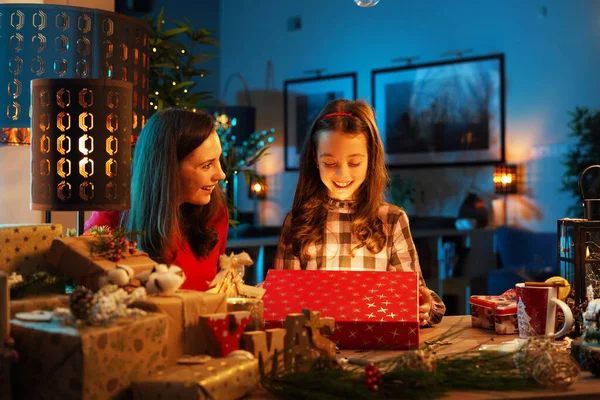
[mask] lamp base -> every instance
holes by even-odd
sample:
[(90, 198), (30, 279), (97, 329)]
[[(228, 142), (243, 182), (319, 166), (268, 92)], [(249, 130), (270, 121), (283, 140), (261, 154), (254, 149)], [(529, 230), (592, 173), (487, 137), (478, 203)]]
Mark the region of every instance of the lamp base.
[(81, 236), (84, 232), (84, 211), (77, 211), (77, 236)]

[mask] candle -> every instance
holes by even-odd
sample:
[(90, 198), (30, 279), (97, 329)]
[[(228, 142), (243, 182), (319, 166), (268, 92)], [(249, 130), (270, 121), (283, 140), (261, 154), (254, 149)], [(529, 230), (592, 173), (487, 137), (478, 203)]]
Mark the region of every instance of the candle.
[(261, 299), (253, 298), (227, 298), (227, 308), (228, 312), (237, 311), (249, 311), (251, 319), (245, 330), (246, 332), (251, 331), (264, 330), (264, 305)]

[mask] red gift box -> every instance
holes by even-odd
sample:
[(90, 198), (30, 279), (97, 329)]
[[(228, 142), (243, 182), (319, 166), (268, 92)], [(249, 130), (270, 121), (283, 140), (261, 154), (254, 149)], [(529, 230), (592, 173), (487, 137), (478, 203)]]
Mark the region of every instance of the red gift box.
[(267, 290), (263, 298), (265, 325), (268, 328), (282, 327), (287, 314), (301, 312), (303, 308), (321, 312), (321, 317), (333, 317), (336, 323), (335, 333), (329, 337), (342, 349), (411, 349), (417, 347), (419, 342), (418, 297), (418, 280), (416, 272), (400, 272), (300, 270), (269, 270), (263, 287)]
[(512, 334), (518, 332), (516, 294), (513, 288), (498, 296), (478, 295), (471, 295), (469, 301), (471, 306), (472, 326), (485, 329), (495, 330), (497, 334)]

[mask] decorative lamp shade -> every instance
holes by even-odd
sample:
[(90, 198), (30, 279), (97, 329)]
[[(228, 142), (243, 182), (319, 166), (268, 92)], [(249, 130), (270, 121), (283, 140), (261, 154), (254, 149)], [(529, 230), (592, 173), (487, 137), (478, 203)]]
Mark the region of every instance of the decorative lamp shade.
[(517, 193), (517, 186), (518, 182), (517, 173), (517, 165), (504, 165), (495, 167), (493, 180), (494, 184), (495, 194), (513, 194)]
[(124, 81), (97, 79), (42, 79), (31, 81), (32, 102), (31, 149), (31, 210), (75, 211), (96, 210), (122, 210), (130, 207), (130, 195), (132, 84)]
[(0, 144), (26, 145), (31, 143), (29, 135), (31, 94), (28, 89), (31, 79), (54, 78), (100, 78), (131, 82), (134, 86), (132, 109), (132, 141), (137, 138), (149, 114), (148, 102), (149, 68), (149, 28), (143, 21), (105, 10), (50, 4), (0, 4), (0, 48), (4, 48), (4, 67), (0, 69), (0, 88), (5, 88), (0, 94)]

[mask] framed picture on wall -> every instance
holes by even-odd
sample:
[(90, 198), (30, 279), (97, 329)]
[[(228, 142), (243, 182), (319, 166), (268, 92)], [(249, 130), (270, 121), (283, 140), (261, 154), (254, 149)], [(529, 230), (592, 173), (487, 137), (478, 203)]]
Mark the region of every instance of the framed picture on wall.
[(313, 78), (286, 80), (284, 84), (284, 113), (285, 135), (285, 170), (298, 170), (299, 158), (308, 132), (317, 115), (329, 101), (342, 98), (352, 100), (356, 99), (356, 73), (349, 73), (345, 74), (332, 75)]
[(372, 71), (372, 97), (378, 124), (387, 154), (387, 162), (390, 167), (420, 167), (481, 165), (503, 163), (505, 158), (504, 54), (495, 54), (487, 56), (377, 70)]

